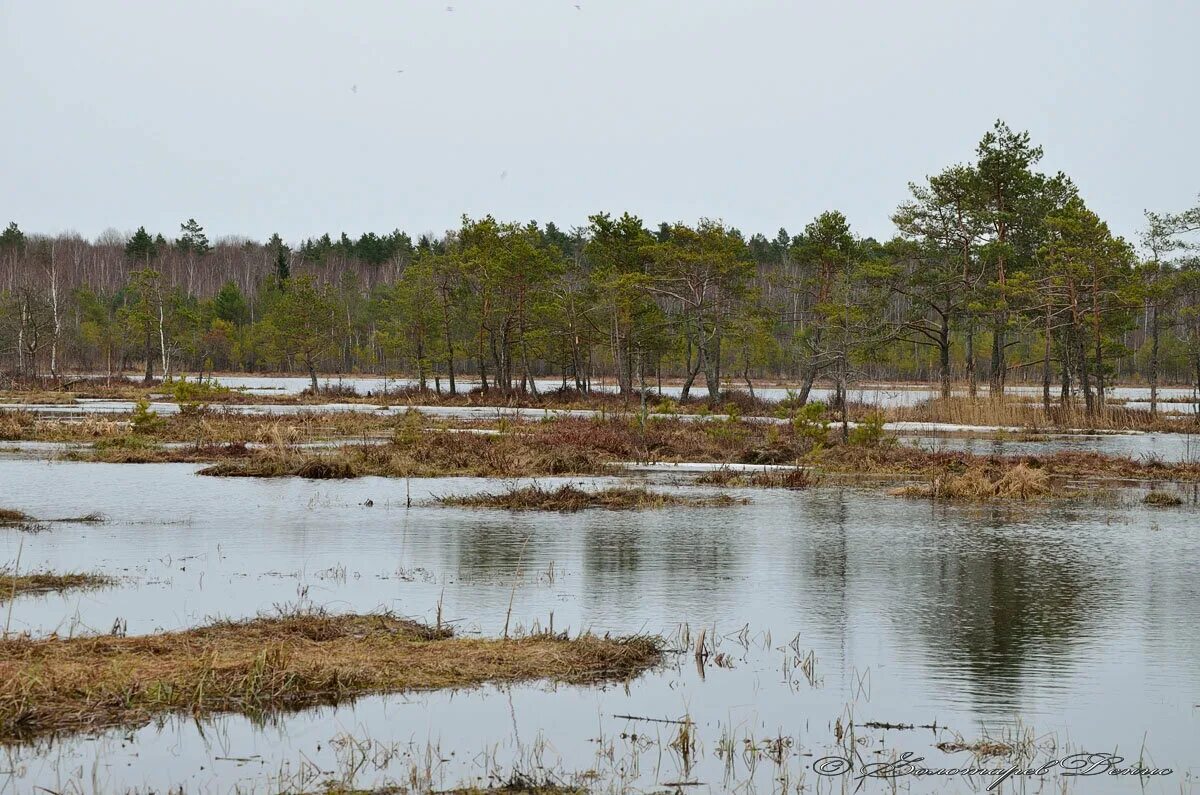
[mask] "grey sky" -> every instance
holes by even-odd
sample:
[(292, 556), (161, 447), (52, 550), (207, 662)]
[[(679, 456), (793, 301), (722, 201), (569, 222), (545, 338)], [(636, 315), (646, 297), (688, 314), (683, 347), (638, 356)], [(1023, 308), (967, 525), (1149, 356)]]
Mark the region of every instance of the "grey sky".
[(1145, 207), (1174, 211), (1192, 203), (1200, 186), (1197, 146), (1200, 4), (1192, 2), (793, 2), (761, 0), (578, 0), (552, 0), (228, 1), (0, 0), (0, 224), (16, 219), (26, 231), (96, 234), (108, 227), (177, 233), (179, 222), (194, 215), (213, 237), (241, 233), (260, 239), (277, 230), (289, 241), (327, 231), (440, 231), (456, 225), (461, 213), (578, 225), (593, 211), (634, 211), (649, 222), (719, 217), (747, 232), (797, 231), (822, 209), (842, 209), (860, 234), (891, 235), (890, 213), (906, 193), (906, 182), (971, 156), (975, 142), (998, 116), (1029, 132), (1047, 150), (1043, 168), (1069, 172), (1090, 204), (1121, 234), (1135, 234)]

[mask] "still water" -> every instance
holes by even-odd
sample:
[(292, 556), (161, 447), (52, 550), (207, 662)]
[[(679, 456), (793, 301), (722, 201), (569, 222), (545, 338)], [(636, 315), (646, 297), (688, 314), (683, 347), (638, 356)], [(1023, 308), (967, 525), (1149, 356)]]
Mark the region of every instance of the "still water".
[[(744, 491), (751, 503), (735, 508), (538, 515), (435, 507), (431, 495), (502, 487), (495, 481), (448, 479), (411, 481), (413, 508), (405, 508), (405, 481), (370, 478), (341, 482), (197, 477), (193, 465), (107, 465), (2, 457), (0, 463), (0, 504), (46, 519), (102, 511), (109, 519), (100, 525), (59, 524), (38, 535), (0, 529), (0, 566), (21, 558), (21, 569), (94, 570), (121, 578), (116, 589), (15, 600), (11, 629), (36, 635), (107, 631), (119, 617), (133, 634), (185, 628), (217, 616), (244, 617), (302, 600), (337, 611), (388, 610), (432, 620), (439, 600), (460, 633), (500, 634), (511, 595), (514, 623), (600, 632), (694, 634), (703, 626), (733, 666), (698, 669), (686, 654), (628, 685), (590, 688), (535, 685), (365, 699), (339, 708), (308, 711), (260, 727), (235, 716), (200, 725), (185, 720), (7, 751), (0, 761), (0, 793), (148, 791), (182, 785), (187, 792), (302, 791), (332, 777), (362, 785), (413, 780), (446, 786), (541, 770), (563, 777), (594, 769), (600, 790), (652, 791), (678, 781), (696, 781), (688, 792), (765, 791), (853, 792), (856, 782), (814, 774), (813, 760), (843, 752), (834, 725), (857, 722), (855, 752), (868, 761), (911, 750), (932, 766), (966, 765), (972, 755), (937, 751), (940, 740), (1029, 735), (1040, 760), (1077, 751), (1113, 751), (1176, 771), (1164, 779), (1081, 778), (1071, 792), (1192, 792), (1200, 767), (1200, 585), (1195, 577), (1200, 531), (1194, 499), (1180, 508), (1146, 510), (1129, 494), (1103, 505), (990, 508), (934, 506), (863, 488)], [(984, 791), (987, 779), (906, 779), (898, 786), (912, 792)], [(630, 720), (628, 716), (694, 720), (698, 751), (686, 761), (669, 746), (678, 724)], [(1006, 782), (1003, 792), (1057, 791), (1059, 779)], [(695, 489), (680, 474), (648, 473), (656, 488)], [(939, 726), (934, 729), (866, 729), (865, 721)], [(784, 753), (757, 751), (770, 738), (788, 738)], [(891, 792), (890, 783), (867, 781), (862, 792)]]
[[(868, 384), (850, 390), (850, 399), (864, 404), (886, 406), (913, 405), (939, 396), (938, 388), (932, 386), (900, 384)], [(299, 394), (312, 384), (308, 378), (291, 376), (219, 375), (212, 379), (223, 385), (251, 393), (270, 394)], [(331, 385), (352, 388), (360, 394), (379, 394), (388, 390), (417, 386), (416, 379), (348, 375), (320, 380), (322, 386)], [(1196, 391), (1189, 387), (1159, 387), (1159, 399), (1173, 402), (1164, 405), (1163, 409), (1193, 410), (1189, 404), (1197, 399)], [(1118, 386), (1108, 389), (1109, 398), (1139, 402), (1149, 401), (1149, 387)], [(783, 387), (756, 387), (755, 394), (767, 400), (780, 400), (788, 396), (789, 390)], [(1007, 388), (1008, 394), (1041, 399), (1041, 386), (1013, 385)], [(568, 386), (561, 380), (535, 379), (537, 388), (544, 392)], [(833, 389), (816, 385), (811, 394), (813, 400), (829, 400), (833, 395)], [(678, 397), (681, 391), (679, 385), (665, 385), (660, 389), (663, 395)], [(478, 382), (459, 379), (459, 389), (470, 389), (478, 386)], [(594, 390), (616, 391), (614, 384), (593, 383)], [(728, 382), (723, 388), (745, 390), (744, 383)], [(693, 388), (692, 395), (703, 396), (707, 392), (702, 384)], [(956, 388), (953, 394), (966, 395), (966, 389)], [(987, 394), (987, 386), (981, 385), (979, 394)], [(649, 383), (649, 387), (656, 391), (657, 387)]]

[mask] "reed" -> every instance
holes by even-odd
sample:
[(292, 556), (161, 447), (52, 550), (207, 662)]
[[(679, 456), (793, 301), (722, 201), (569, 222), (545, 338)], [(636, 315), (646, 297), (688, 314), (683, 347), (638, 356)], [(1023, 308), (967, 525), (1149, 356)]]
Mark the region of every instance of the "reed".
[[(1036, 399), (1025, 396), (1002, 399), (958, 397), (932, 399), (912, 406), (887, 407), (881, 410), (888, 421), (938, 422), (957, 425), (1014, 427), (1034, 431), (1061, 429), (1126, 430), (1181, 432), (1198, 429), (1197, 418), (1161, 411), (1157, 416), (1144, 409), (1131, 409), (1111, 402), (1090, 415), (1081, 406), (1054, 404), (1048, 414)], [(857, 418), (870, 412), (865, 406), (854, 412)]]

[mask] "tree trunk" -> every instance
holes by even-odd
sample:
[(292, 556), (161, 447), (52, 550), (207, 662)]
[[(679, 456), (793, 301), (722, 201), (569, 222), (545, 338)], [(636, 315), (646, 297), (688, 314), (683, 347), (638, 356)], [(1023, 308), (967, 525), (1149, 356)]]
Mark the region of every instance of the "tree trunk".
[(974, 337), (974, 320), (969, 322), (966, 339), (965, 361), (968, 384), (968, 388), (969, 396), (973, 399), (977, 397), (978, 389), (978, 380), (975, 362)]
[(1002, 321), (998, 321), (994, 330), (991, 357), (991, 368), (989, 384), (991, 398), (1003, 398), (1004, 394), (1006, 370), (1005, 353), (1005, 330), (1002, 325)]
[(690, 369), (682, 387), (680, 401), (684, 402), (688, 400), (692, 386), (704, 363), (703, 351), (701, 349), (700, 354), (697, 358), (694, 368)]
[(320, 391), (314, 359), (306, 355), (304, 361), (310, 377), (312, 391), (313, 395), (318, 395)]
[(715, 329), (711, 343), (712, 350), (705, 355), (706, 363), (705, 373), (707, 390), (710, 400), (714, 402), (718, 401), (720, 397), (720, 335)]
[(1157, 416), (1159, 376), (1159, 348), (1160, 340), (1158, 310), (1158, 306), (1154, 305), (1151, 311), (1151, 337), (1152, 345), (1149, 365), (1150, 393), (1150, 413), (1152, 418)]
[(153, 376), (154, 360), (151, 329), (147, 325), (144, 349), (145, 363), (145, 369), (144, 384), (153, 384)]
[(1051, 359), (1052, 347), (1051, 324), (1051, 314), (1049, 304), (1047, 304), (1045, 316), (1043, 356), (1042, 369), (1042, 384), (1043, 406), (1045, 414), (1049, 417), (1051, 410), (1051, 400), (1050, 396), (1051, 382)]
[(948, 318), (942, 314), (938, 340), (940, 392), (943, 399), (949, 399), (951, 395), (950, 352), (951, 347)]

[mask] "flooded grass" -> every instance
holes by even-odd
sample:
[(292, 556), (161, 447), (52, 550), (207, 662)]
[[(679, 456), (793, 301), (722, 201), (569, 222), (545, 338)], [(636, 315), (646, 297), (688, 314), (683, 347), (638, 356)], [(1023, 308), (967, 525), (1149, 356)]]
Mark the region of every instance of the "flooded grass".
[(1077, 451), (1058, 451), (1041, 455), (981, 455), (960, 451), (932, 451), (910, 446), (861, 447), (846, 445), (826, 448), (813, 458), (813, 465), (825, 471), (850, 474), (940, 476), (947, 474), (963, 474), (976, 469), (1001, 470), (1023, 466), (1028, 469), (1043, 470), (1050, 476), (1081, 478), (1200, 482), (1200, 462), (1169, 462), (1150, 457), (1140, 459)]
[[(893, 406), (882, 409), (887, 421), (933, 422), (960, 425), (1015, 427), (1034, 431), (1050, 429), (1130, 430), (1172, 432), (1196, 431), (1199, 427), (1195, 416), (1173, 415), (1163, 412), (1153, 416), (1148, 410), (1126, 408), (1113, 401), (1089, 416), (1081, 405), (1063, 406), (1055, 402), (1048, 415), (1038, 398), (1026, 395), (1002, 400), (962, 397), (936, 398), (910, 406)], [(862, 408), (854, 413), (861, 417)]]
[(810, 470), (801, 468), (747, 472), (734, 470), (726, 467), (702, 473), (696, 480), (696, 484), (724, 487), (780, 488), (798, 490), (817, 485), (820, 481), (819, 477)]
[(22, 595), (57, 592), (82, 589), (96, 589), (112, 585), (116, 582), (111, 577), (90, 573), (54, 573), (48, 572), (17, 574), (5, 569), (0, 569), (0, 603)]
[(639, 510), (681, 506), (692, 507), (725, 507), (748, 502), (724, 495), (692, 496), (651, 491), (643, 487), (615, 487), (591, 491), (568, 484), (551, 489), (534, 484), (529, 486), (515, 487), (503, 492), (443, 496), (436, 499), (440, 504), (459, 507), (494, 508), (515, 511), (575, 512), (586, 509), (627, 510)]
[(97, 511), (75, 517), (68, 517), (45, 519), (39, 519), (18, 510), (0, 508), (0, 528), (14, 528), (29, 532), (39, 532), (48, 528), (50, 524), (58, 523), (63, 524), (78, 524), (99, 523), (105, 521), (106, 517)]
[(0, 525), (5, 525), (22, 524), (34, 521), (33, 517), (18, 510), (4, 508), (0, 508)]
[(233, 477), (301, 477), (319, 479), (342, 479), (369, 476), (392, 477), (429, 477), (452, 476), (499, 477), (602, 474), (608, 470), (607, 463), (588, 451), (536, 444), (521, 436), (489, 436), (447, 433), (425, 435), (413, 441), (378, 445), (348, 445), (323, 453), (280, 447), (235, 456), (201, 470), (202, 475)]
[(447, 688), (548, 679), (572, 684), (630, 679), (662, 659), (662, 641), (645, 635), (622, 638), (544, 634), (501, 640), (454, 637), (448, 629), (431, 627), (387, 614), (334, 616), (320, 612), (297, 612), (276, 617), (220, 622), (198, 629), (138, 637), (92, 637), (0, 640), (0, 742), (16, 742), (56, 733), (140, 725), (159, 715), (184, 713), (199, 717), (227, 711), (255, 715), (333, 703), (368, 694)]
[(892, 490), (892, 495), (959, 501), (1028, 500), (1044, 498), (1051, 494), (1051, 483), (1049, 475), (1044, 469), (1035, 469), (1023, 463), (1005, 469), (973, 468), (961, 474), (950, 474), (935, 477), (929, 484), (912, 484)]
[[(490, 793), (497, 793), (501, 795), (584, 795), (588, 790), (584, 788), (547, 782), (538, 783), (524, 776), (514, 776), (509, 782), (496, 786), (485, 788), (473, 787), (432, 790), (437, 795), (486, 795)], [(389, 786), (367, 789), (348, 788), (338, 785), (332, 785), (319, 791), (313, 795), (408, 795), (416, 790), (408, 786)]]
[(1143, 499), (1143, 503), (1148, 505), (1164, 507), (1178, 506), (1183, 504), (1183, 499), (1177, 495), (1172, 493), (1159, 490), (1151, 490)]

